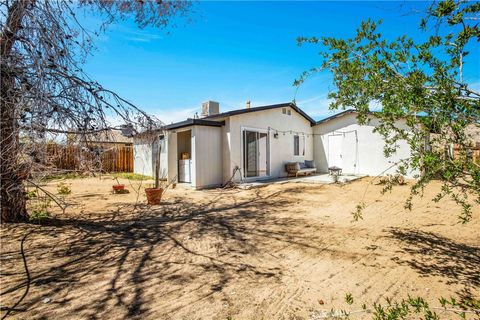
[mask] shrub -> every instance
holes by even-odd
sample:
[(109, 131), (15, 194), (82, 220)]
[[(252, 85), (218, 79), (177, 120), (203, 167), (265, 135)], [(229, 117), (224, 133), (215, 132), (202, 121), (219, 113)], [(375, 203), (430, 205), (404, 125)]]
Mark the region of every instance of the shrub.
[(57, 193), (61, 195), (67, 195), (71, 193), (71, 189), (66, 183), (62, 182), (61, 182), (57, 184)]

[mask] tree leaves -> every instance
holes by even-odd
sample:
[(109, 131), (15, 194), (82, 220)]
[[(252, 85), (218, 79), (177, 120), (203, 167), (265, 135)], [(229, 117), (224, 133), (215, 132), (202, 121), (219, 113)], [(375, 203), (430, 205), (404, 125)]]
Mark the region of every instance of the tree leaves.
[[(369, 20), (362, 22), (354, 38), (348, 39), (330, 37), (316, 38), (299, 38), (299, 42), (320, 45), (321, 68), (313, 68), (293, 84), (300, 85), (314, 72), (328, 70), (332, 73), (336, 89), (327, 95), (332, 101), (330, 109), (357, 109), (359, 122), (363, 124), (374, 116), (380, 123), (374, 130), (384, 137), (386, 144), (384, 152), (387, 157), (396, 152), (400, 140), (407, 141), (411, 149), (411, 156), (399, 171), (409, 170), (419, 173), (411, 195), (417, 195), (424, 186), (434, 179), (440, 179), (444, 186), (436, 199), (440, 199), (448, 195), (461, 206), (460, 221), (465, 222), (471, 218), (471, 201), (480, 203), (480, 164), (473, 161), (470, 149), (475, 146), (468, 133), (472, 128), (480, 131), (480, 94), (463, 80), (463, 71), (466, 56), (472, 48), (478, 50), (479, 33), (478, 20), (480, 8), (478, 3), (448, 0), (433, 3), (428, 10), (426, 17), (420, 21), (420, 29), (432, 33), (425, 42), (415, 42), (405, 34), (392, 41), (384, 38), (380, 31), (381, 22)], [(381, 110), (371, 113), (371, 104), (379, 105)], [(407, 123), (408, 131), (398, 126), (399, 120)], [(432, 22), (437, 30), (427, 29)], [(406, 203), (406, 207), (411, 207), (411, 196)], [(443, 33), (436, 32), (441, 26)], [(454, 154), (446, 151), (455, 149)]]

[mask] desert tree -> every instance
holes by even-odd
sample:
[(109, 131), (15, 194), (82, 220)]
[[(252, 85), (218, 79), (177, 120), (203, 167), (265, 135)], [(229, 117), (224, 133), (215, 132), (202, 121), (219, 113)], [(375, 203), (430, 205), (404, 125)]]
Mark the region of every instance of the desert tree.
[[(323, 61), (317, 66), (305, 72), (293, 83), (298, 87), (313, 73), (327, 71), (332, 72), (335, 89), (327, 95), (332, 101), (330, 109), (341, 109), (354, 108), (358, 113), (359, 122), (365, 125), (373, 116), (379, 120), (379, 125), (374, 129), (384, 137), (385, 143), (384, 153), (388, 157), (397, 151), (399, 139), (407, 141), (411, 149), (411, 157), (400, 162), (397, 167), (398, 173), (417, 172), (417, 178), (405, 205), (411, 209), (412, 197), (421, 193), (426, 185), (436, 178), (442, 182), (442, 188), (433, 200), (437, 201), (449, 195), (462, 207), (460, 218), (463, 222), (470, 220), (473, 205), (480, 202), (480, 163), (473, 160), (471, 150), (477, 142), (470, 133), (480, 128), (480, 94), (474, 86), (475, 79), (469, 83), (463, 74), (466, 62), (478, 65), (478, 61), (468, 60), (469, 54), (474, 49), (478, 60), (480, 35), (479, 21), (480, 2), (446, 0), (432, 3), (427, 9), (419, 23), (419, 28), (426, 37), (425, 41), (416, 41), (406, 35), (401, 35), (391, 42), (380, 33), (381, 21), (364, 21), (357, 30), (355, 37), (348, 39), (329, 37), (301, 37), (297, 39), (299, 45), (307, 43), (321, 46), (320, 54)], [(395, 125), (399, 120), (406, 121), (407, 129)], [(361, 214), (364, 203), (358, 205), (357, 214)], [(458, 150), (454, 157), (453, 146)]]
[[(125, 19), (133, 19), (139, 27), (152, 26), (162, 28), (172, 24), (173, 17), (186, 14), (192, 4), (187, 1), (112, 0), (0, 0), (0, 50), (1, 56), (0, 133), (1, 222), (24, 221), (28, 219), (24, 194), (24, 180), (35, 164), (38, 151), (34, 146), (56, 134), (71, 134), (77, 136), (80, 143), (88, 135), (106, 131), (121, 123), (131, 131), (156, 126), (156, 122), (134, 105), (89, 77), (81, 67), (94, 47), (95, 37), (112, 23)], [(102, 18), (98, 30), (92, 31), (84, 25), (78, 14), (86, 11)]]

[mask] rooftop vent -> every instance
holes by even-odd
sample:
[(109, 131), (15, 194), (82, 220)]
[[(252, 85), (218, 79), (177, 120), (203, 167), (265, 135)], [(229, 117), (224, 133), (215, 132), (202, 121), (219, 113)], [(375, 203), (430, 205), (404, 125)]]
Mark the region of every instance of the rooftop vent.
[(204, 117), (219, 114), (219, 103), (214, 101), (208, 101), (203, 103), (202, 104), (202, 117)]

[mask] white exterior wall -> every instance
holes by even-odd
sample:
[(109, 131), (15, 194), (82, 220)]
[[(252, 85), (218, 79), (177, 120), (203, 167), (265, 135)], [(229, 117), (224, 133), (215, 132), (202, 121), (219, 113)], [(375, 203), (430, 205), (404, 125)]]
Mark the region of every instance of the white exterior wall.
[(174, 181), (172, 180), (178, 181), (178, 163), (177, 140), (177, 132), (175, 131), (168, 131), (167, 136), (167, 159), (168, 173), (167, 171), (169, 181)]
[(192, 186), (199, 188), (218, 186), (222, 185), (222, 169), (223, 165), (222, 146), (222, 127), (200, 126), (194, 126), (192, 130)]
[(133, 147), (134, 155), (134, 174), (141, 174), (149, 176), (153, 176), (152, 167), (153, 169), (152, 162), (152, 144), (146, 141), (142, 141), (141, 139), (135, 138)]
[(223, 163), (222, 158), (222, 137), (223, 127), (196, 126), (196, 125), (174, 130), (168, 132), (168, 138), (167, 142), (168, 148), (168, 180), (176, 179), (178, 182), (178, 167), (179, 153), (177, 144), (178, 140), (177, 134), (191, 129), (191, 185), (196, 188), (204, 188), (222, 185), (222, 169)]
[[(154, 166), (156, 157), (158, 153), (158, 139), (156, 140), (150, 139), (134, 138), (133, 151), (134, 149), (134, 173), (154, 177)], [(160, 176), (166, 176), (167, 169), (167, 150), (163, 142), (160, 158)]]
[[(356, 114), (348, 114), (317, 125), (313, 127), (314, 137), (314, 157), (319, 172), (327, 172), (330, 165), (329, 143), (335, 143), (337, 146), (330, 146), (340, 151), (342, 164), (340, 166), (345, 174), (371, 175), (390, 174), (395, 173), (397, 168), (393, 165), (402, 159), (406, 159), (410, 157), (410, 148), (406, 141), (399, 141), (397, 152), (389, 158), (386, 158), (383, 152), (385, 142), (380, 134), (373, 132), (373, 129), (378, 125), (378, 121), (373, 117), (368, 125), (359, 125), (356, 118)], [(397, 121), (397, 128), (407, 128), (404, 121)], [(338, 139), (328, 138), (333, 135), (342, 135), (342, 139)], [(415, 174), (411, 172), (407, 175), (411, 177)]]
[[(312, 128), (310, 122), (293, 109), (288, 107), (292, 115), (286, 115), (282, 113), (282, 108), (278, 108), (256, 112), (247, 113), (231, 116), (223, 129), (225, 140), (223, 143), (224, 167), (223, 172), (223, 182), (228, 181), (231, 177), (236, 166), (240, 167), (242, 176), (238, 172), (234, 177), (233, 181), (248, 180), (243, 177), (244, 170), (243, 165), (243, 151), (242, 130), (244, 129), (268, 131), (269, 153), (269, 176), (265, 178), (273, 178), (286, 176), (285, 165), (288, 162), (302, 162), (305, 160), (313, 160), (313, 145)], [(294, 136), (296, 132), (301, 136), (305, 135), (305, 155), (294, 156)], [(286, 133), (278, 132), (278, 138), (274, 138), (274, 133), (277, 131), (287, 131)], [(249, 178), (254, 180), (259, 178)]]

